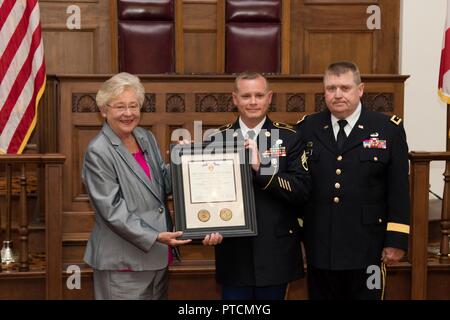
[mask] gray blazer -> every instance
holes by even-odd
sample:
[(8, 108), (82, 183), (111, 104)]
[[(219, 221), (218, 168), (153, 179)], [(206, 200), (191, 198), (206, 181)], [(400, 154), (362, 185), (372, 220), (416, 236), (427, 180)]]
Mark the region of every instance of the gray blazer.
[(150, 270), (159, 270), (165, 268), (168, 263), (168, 246), (156, 241), (159, 232), (171, 230), (171, 225), (168, 211), (165, 205), (166, 196), (171, 190), (171, 183), (169, 167), (164, 163), (154, 136), (146, 130), (138, 127), (134, 129), (133, 133), (140, 147), (151, 170), (151, 181), (131, 154), (122, 143), (106, 122), (100, 133), (90, 142), (85, 155), (82, 173), (82, 177), (95, 212), (95, 224), (88, 242), (84, 258), (85, 262), (95, 269), (102, 270), (112, 270), (131, 269), (135, 271)]

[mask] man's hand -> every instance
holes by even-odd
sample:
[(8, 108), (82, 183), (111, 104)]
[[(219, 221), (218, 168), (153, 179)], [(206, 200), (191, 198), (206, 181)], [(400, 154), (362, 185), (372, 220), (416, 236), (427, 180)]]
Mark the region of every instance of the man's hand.
[(170, 246), (174, 246), (183, 245), (188, 243), (192, 241), (191, 239), (183, 240), (177, 240), (176, 238), (180, 237), (183, 233), (182, 231), (178, 231), (176, 232), (162, 232), (158, 234), (157, 241), (166, 244)]
[(251, 157), (250, 161), (252, 169), (257, 173), (260, 167), (260, 158), (256, 141), (255, 141), (251, 139), (246, 139), (244, 143), (245, 148), (247, 148), (251, 150)]
[(202, 242), (204, 246), (205, 245), (216, 245), (221, 243), (223, 239), (223, 236), (219, 233), (214, 233), (206, 235)]
[(387, 247), (383, 249), (382, 256), (381, 260), (387, 265), (391, 265), (397, 263), (404, 255), (405, 253), (406, 252), (400, 249), (389, 247)]

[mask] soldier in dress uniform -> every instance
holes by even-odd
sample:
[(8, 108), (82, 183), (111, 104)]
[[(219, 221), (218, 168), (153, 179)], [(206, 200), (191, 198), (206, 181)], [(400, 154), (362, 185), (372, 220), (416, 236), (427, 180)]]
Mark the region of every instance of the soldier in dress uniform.
[[(225, 141), (226, 137), (230, 137), (234, 140), (244, 140), (247, 147), (251, 149), (254, 194), (255, 198), (258, 236), (251, 237), (225, 238), (221, 244), (216, 245), (216, 279), (222, 286), (222, 299), (268, 299), (272, 300), (283, 299), (289, 282), (303, 276), (303, 266), (300, 242), (300, 228), (297, 217), (298, 206), (304, 203), (309, 196), (310, 180), (307, 172), (306, 157), (299, 142), (299, 137), (292, 126), (278, 122), (272, 122), (267, 115), (273, 92), (268, 88), (268, 81), (259, 73), (244, 73), (236, 78), (233, 96), (233, 100), (239, 111), (239, 117), (234, 123), (223, 126), (210, 139), (214, 141)], [(210, 244), (206, 238), (203, 244)], [(215, 239), (212, 244), (217, 244)]]
[(408, 174), (408, 149), (405, 132), (400, 118), (366, 110), (360, 101), (364, 88), (357, 66), (353, 62), (342, 61), (331, 64), (327, 69), (324, 78), (324, 87), (327, 110), (303, 118), (297, 126), (302, 141), (306, 146), (306, 152), (312, 183), (311, 196), (304, 210), (305, 245), (308, 267), (307, 276), (310, 299), (381, 299), (384, 292), (385, 266), (398, 262), (404, 255), (408, 245), (410, 205)]

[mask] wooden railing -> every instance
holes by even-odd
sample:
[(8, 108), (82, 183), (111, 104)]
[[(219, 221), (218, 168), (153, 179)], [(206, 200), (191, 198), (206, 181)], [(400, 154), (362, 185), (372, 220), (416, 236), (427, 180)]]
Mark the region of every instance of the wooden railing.
[(5, 236), (7, 240), (11, 240), (11, 218), (13, 213), (12, 198), (12, 190), (13, 172), (19, 172), (19, 204), (18, 208), (20, 245), (19, 256), (19, 271), (29, 271), (28, 250), (28, 230), (27, 193), (27, 167), (34, 166), (42, 171), (43, 181), (42, 185), (44, 189), (42, 193), (44, 203), (46, 230), (46, 242), (45, 246), (46, 252), (46, 298), (51, 299), (62, 298), (62, 279), (61, 228), (62, 206), (62, 167), (65, 160), (65, 156), (60, 154), (32, 154), (28, 155), (0, 155), (0, 166), (5, 168), (5, 177), (6, 217)]
[(444, 263), (449, 263), (450, 204), (450, 152), (411, 152), (409, 156), (411, 165), (410, 169), (411, 181), (411, 227), (410, 250), (409, 250), (411, 265), (411, 299), (427, 299), (427, 293), (428, 252), (428, 228), (429, 220), (428, 216), (429, 194), (429, 183), (430, 161), (446, 161), (446, 168), (444, 174), (444, 187), (442, 208), (441, 221), (440, 225), (441, 229), (440, 254), (439, 262)]

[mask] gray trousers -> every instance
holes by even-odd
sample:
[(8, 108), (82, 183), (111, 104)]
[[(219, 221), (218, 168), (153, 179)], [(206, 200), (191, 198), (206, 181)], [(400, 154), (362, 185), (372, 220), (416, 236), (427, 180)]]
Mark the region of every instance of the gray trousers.
[(125, 272), (94, 269), (93, 279), (94, 277), (94, 292), (96, 300), (166, 300), (168, 293), (168, 268), (161, 269), (163, 270)]

